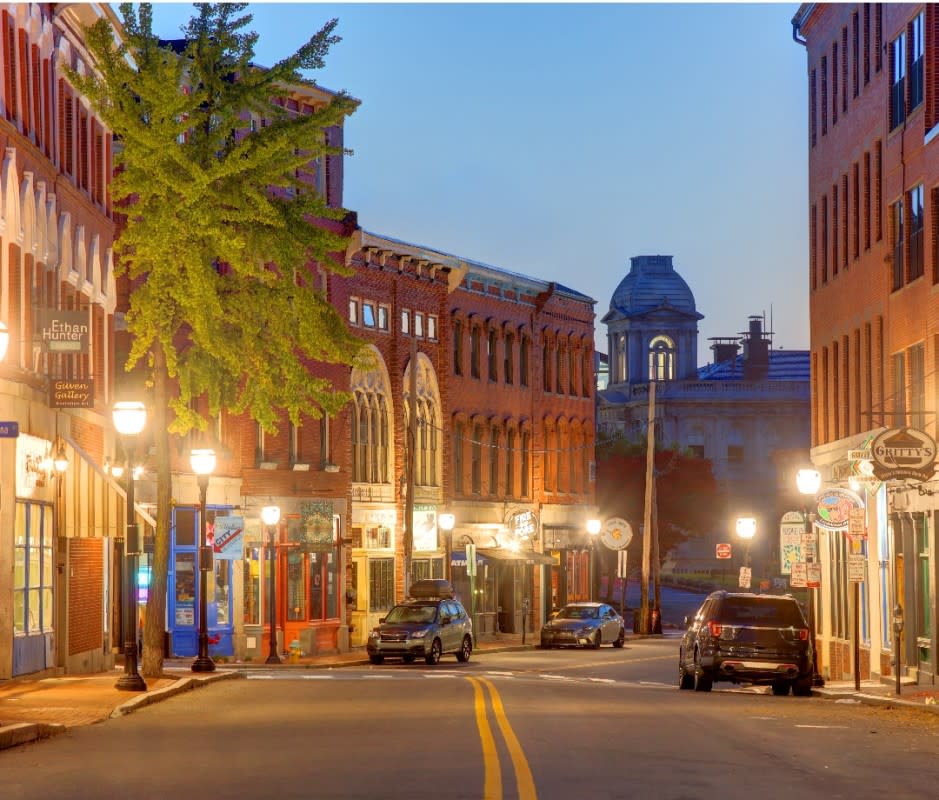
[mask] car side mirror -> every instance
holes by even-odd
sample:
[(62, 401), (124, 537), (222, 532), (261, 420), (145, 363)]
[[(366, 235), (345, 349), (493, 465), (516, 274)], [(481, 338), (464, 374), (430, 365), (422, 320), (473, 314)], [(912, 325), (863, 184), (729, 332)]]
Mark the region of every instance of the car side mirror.
[(691, 620), (688, 616), (684, 616), (684, 624), (686, 628), (691, 626)]
[(442, 616), (440, 620), (440, 624), (442, 625), (446, 625), (450, 623), (452, 619), (448, 616)]
[(379, 618), (379, 624), (381, 624), (385, 623), (386, 619), (385, 617), (381, 617), (383, 618)]

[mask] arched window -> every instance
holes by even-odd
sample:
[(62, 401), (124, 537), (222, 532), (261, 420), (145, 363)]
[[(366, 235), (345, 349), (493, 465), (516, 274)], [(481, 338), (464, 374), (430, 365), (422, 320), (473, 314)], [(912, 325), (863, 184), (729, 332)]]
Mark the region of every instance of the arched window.
[(351, 387), (353, 394), (352, 421), (352, 481), (360, 483), (389, 483), (389, 461), (391, 457), (389, 445), (390, 410), (391, 406), (388, 377), (381, 358), (376, 349), (375, 354), (378, 366), (368, 372), (353, 369)]
[[(437, 461), (439, 456), (438, 437), (438, 423), (440, 403), (437, 380), (432, 364), (426, 355), (418, 353), (416, 382), (417, 394), (416, 400), (415, 465), (415, 480), (419, 486), (438, 486), (440, 470)], [(410, 389), (410, 363), (405, 371), (403, 385), (404, 391), (405, 419), (409, 416), (411, 408)]]
[(649, 381), (665, 381), (674, 380), (675, 374), (675, 344), (668, 336), (661, 335), (653, 338), (649, 346)]

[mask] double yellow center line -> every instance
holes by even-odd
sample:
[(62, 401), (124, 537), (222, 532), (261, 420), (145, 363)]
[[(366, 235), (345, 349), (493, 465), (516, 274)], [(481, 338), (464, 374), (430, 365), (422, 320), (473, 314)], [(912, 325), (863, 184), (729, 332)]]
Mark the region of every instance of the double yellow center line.
[(474, 687), (475, 714), (482, 746), (484, 766), (484, 777), (483, 800), (503, 800), (501, 767), (493, 733), (489, 723), (484, 688), (488, 690), (492, 711), (510, 756), (515, 774), (518, 800), (538, 800), (530, 768), (519, 743), (506, 716), (500, 695), (489, 679), (466, 677)]

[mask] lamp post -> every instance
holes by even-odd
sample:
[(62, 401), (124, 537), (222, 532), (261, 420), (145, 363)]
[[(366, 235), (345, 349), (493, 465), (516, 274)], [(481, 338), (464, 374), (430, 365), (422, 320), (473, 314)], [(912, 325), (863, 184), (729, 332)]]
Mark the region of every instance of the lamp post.
[(901, 637), (904, 625), (903, 610), (898, 603), (893, 610), (893, 625), (895, 649), (894, 658), (895, 686), (895, 692), (897, 696), (901, 696), (901, 678), (900, 674), (901, 656)]
[(277, 653), (276, 638), (276, 619), (275, 596), (276, 592), (275, 579), (276, 548), (275, 539), (276, 527), (280, 517), (280, 508), (276, 505), (263, 507), (261, 513), (263, 523), (268, 527), (269, 539), (270, 578), (269, 599), (268, 603), (270, 632), (269, 641), (269, 654), (265, 663), (270, 664), (278, 664), (282, 662)]
[[(796, 478), (798, 490), (803, 496), (803, 518), (806, 536), (811, 538), (812, 530), (812, 525), (807, 505), (810, 497), (814, 499), (818, 492), (821, 481), (821, 474), (815, 469), (799, 469)], [(815, 600), (813, 591), (807, 586), (808, 607), (810, 636), (813, 652), (813, 686), (824, 686), (824, 680), (818, 671), (818, 663), (816, 645)], [(811, 560), (814, 562), (814, 553)]]
[(200, 497), (200, 538), (199, 567), (200, 571), (198, 655), (191, 667), (192, 672), (211, 672), (215, 670), (215, 664), (208, 651), (207, 606), (207, 582), (208, 574), (213, 568), (213, 549), (207, 545), (206, 532), (206, 504), (209, 479), (216, 466), (216, 455), (213, 449), (192, 449), (190, 457), (190, 465), (197, 478)]
[(147, 687), (137, 668), (137, 557), (141, 549), (139, 529), (136, 523), (134, 490), (136, 476), (132, 461), (133, 449), (136, 443), (136, 438), (142, 431), (146, 423), (146, 409), (143, 403), (138, 401), (125, 401), (114, 404), (112, 418), (115, 429), (122, 438), (127, 464), (126, 497), (126, 528), (124, 542), (124, 600), (123, 604), (124, 650), (124, 673), (115, 685), (116, 689), (130, 691), (145, 691)]
[(602, 527), (600, 519), (587, 519), (586, 528), (589, 536), (590, 548), (590, 599), (594, 600), (597, 594), (596, 587), (598, 582), (597, 578), (596, 547), (597, 537)]
[[(736, 533), (737, 537), (746, 543), (745, 568), (750, 569), (751, 565), (750, 546), (756, 532), (756, 520), (751, 517), (740, 517), (736, 519)], [(746, 587), (752, 591), (752, 577), (750, 584)]]

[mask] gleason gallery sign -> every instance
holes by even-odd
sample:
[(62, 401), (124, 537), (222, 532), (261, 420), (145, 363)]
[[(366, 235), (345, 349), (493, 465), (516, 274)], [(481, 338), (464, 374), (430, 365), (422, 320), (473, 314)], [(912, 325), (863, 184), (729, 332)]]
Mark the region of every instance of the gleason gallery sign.
[(912, 428), (895, 428), (885, 430), (875, 437), (870, 446), (874, 474), (879, 480), (902, 479), (912, 479), (918, 481), (928, 481), (933, 477), (935, 470), (936, 442), (925, 432)]

